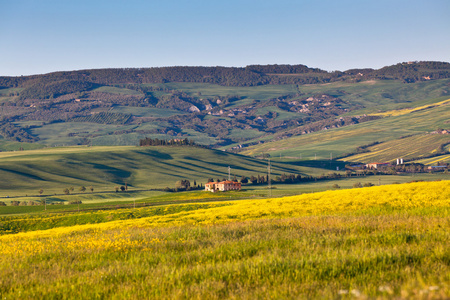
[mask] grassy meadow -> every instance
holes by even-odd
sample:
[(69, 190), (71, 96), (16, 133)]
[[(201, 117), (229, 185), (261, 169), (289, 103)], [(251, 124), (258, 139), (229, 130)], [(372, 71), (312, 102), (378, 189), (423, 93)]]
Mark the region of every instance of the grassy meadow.
[(0, 256), (0, 294), (3, 299), (31, 298), (38, 299), (120, 298), (139, 299), (213, 299), (232, 298), (247, 299), (264, 298), (288, 299), (311, 298), (443, 299), (450, 297), (450, 253), (447, 246), (450, 242), (450, 181), (437, 181), (382, 186), (349, 190), (330, 191), (286, 197), (203, 203), (175, 204), (154, 207), (108, 211), (1, 217)]
[[(210, 149), (187, 147), (152, 147), (114, 146), (92, 147), (79, 146), (81, 147), (49, 148), (30, 151), (0, 152), (0, 177), (5, 179), (0, 182), (0, 197), (13, 196), (38, 196), (39, 189), (44, 189), (43, 195), (52, 196), (63, 194), (63, 189), (73, 186), (76, 193), (81, 185), (87, 188), (91, 186), (98, 192), (114, 192), (115, 187), (127, 184), (130, 190), (174, 188), (176, 181), (184, 179), (203, 184), (207, 182), (208, 178), (220, 179), (228, 177), (228, 166), (231, 166), (231, 176), (237, 175), (238, 180), (242, 175), (249, 176), (265, 175), (267, 171), (267, 161)], [(288, 174), (317, 175), (323, 173), (324, 169), (296, 165), (289, 162), (274, 162), (272, 166), (272, 176), (278, 176), (284, 173)]]

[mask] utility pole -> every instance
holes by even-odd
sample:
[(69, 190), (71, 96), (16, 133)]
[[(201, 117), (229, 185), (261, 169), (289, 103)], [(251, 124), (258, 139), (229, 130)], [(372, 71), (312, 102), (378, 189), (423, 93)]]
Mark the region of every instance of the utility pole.
[(231, 168), (232, 167), (228, 166), (228, 181), (231, 181)]

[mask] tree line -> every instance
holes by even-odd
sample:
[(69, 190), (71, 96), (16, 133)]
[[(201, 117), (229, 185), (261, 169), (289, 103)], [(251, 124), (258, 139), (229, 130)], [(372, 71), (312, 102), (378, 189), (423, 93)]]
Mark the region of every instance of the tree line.
[[(51, 93), (56, 94), (72, 92), (76, 90), (87, 90), (99, 85), (127, 84), (132, 83), (140, 84), (147, 83), (184, 82), (209, 83), (230, 86), (250, 86), (270, 84), (305, 84), (324, 83), (336, 81), (382, 79), (397, 79), (406, 82), (450, 78), (450, 64), (446, 62), (426, 62), (415, 62), (401, 63), (376, 70), (372, 69), (353, 69), (345, 71), (338, 71), (328, 72), (323, 70), (302, 65), (252, 65), (245, 67), (179, 67), (100, 69), (47, 73), (49, 74), (15, 77), (0, 77), (0, 88), (23, 87), (27, 89), (23, 97), (49, 97)], [(302, 76), (279, 76), (283, 74), (302, 74)], [(43, 95), (37, 90), (46, 90)]]
[(195, 140), (189, 140), (188, 138), (180, 139), (168, 139), (170, 140), (154, 138), (156, 139), (154, 139), (146, 137), (145, 139), (141, 139), (139, 143), (140, 146), (200, 146), (193, 141)]

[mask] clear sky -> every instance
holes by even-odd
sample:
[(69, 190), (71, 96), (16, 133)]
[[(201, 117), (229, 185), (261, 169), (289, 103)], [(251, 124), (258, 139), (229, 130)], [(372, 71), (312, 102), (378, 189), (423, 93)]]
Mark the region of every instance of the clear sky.
[(0, 0), (0, 75), (12, 76), (95, 68), (182, 66), (243, 66), (251, 64), (302, 64), (331, 71), (365, 67), (378, 68), (406, 61), (421, 60), (450, 61), (450, 0), (220, 0), (5, 0)]

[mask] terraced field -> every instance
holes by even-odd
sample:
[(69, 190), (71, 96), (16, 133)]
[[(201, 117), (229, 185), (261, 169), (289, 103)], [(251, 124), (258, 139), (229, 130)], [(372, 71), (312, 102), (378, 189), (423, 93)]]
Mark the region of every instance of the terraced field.
[[(267, 138), (266, 143), (254, 145), (247, 148), (240, 153), (247, 155), (260, 155), (263, 153), (268, 153), (275, 157), (282, 155), (284, 156), (299, 157), (310, 159), (329, 159), (331, 154), (334, 157), (348, 153), (354, 153), (357, 147), (371, 144), (376, 141), (381, 142), (393, 141), (409, 135), (418, 135), (448, 127), (448, 117), (450, 114), (450, 103), (412, 112), (404, 115), (394, 116), (339, 128), (330, 129), (308, 134), (275, 141), (271, 141), (270, 137)], [(392, 151), (389, 157), (382, 160), (387, 160), (391, 157), (399, 157), (408, 153)], [(444, 136), (441, 140), (445, 141)], [(418, 141), (415, 145), (419, 145)]]

